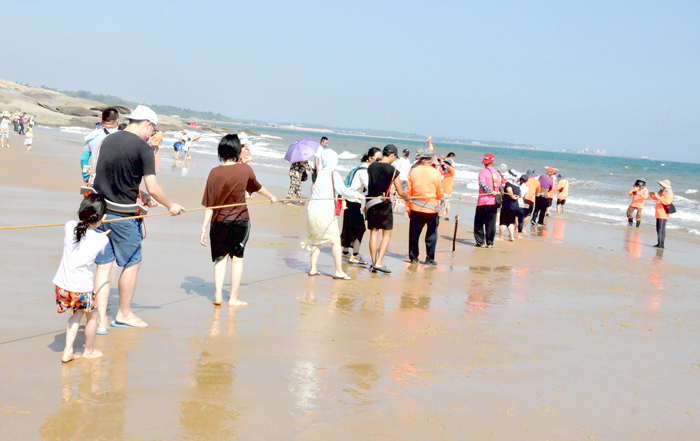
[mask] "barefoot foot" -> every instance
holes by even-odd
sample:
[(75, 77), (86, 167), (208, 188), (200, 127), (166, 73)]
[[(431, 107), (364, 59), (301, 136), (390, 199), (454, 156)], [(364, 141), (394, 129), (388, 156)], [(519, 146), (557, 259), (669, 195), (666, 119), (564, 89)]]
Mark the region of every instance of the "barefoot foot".
[(248, 303), (237, 299), (231, 299), (228, 303), (229, 306), (243, 306), (248, 305)]
[(62, 357), (62, 363), (68, 363), (81, 357), (81, 354), (76, 354), (71, 351), (72, 352), (66, 353), (64, 353)]
[(94, 349), (90, 351), (86, 350), (85, 350), (83, 354), (83, 358), (90, 359), (98, 358), (103, 356), (103, 353), (98, 350)]

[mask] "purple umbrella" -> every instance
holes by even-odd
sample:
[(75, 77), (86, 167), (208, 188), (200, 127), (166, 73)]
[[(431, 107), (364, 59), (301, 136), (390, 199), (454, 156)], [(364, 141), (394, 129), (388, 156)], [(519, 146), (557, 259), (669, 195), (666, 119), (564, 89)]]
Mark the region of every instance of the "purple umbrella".
[(302, 162), (315, 155), (320, 147), (319, 143), (313, 139), (309, 138), (299, 140), (290, 145), (284, 159), (291, 163)]

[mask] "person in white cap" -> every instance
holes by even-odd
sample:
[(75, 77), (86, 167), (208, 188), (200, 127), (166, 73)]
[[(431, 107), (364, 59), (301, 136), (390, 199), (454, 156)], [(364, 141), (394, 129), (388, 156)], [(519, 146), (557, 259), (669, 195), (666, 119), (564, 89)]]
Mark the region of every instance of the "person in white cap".
[[(184, 212), (184, 208), (178, 204), (171, 202), (157, 182), (155, 174), (155, 159), (151, 148), (146, 141), (155, 133), (158, 120), (157, 115), (148, 107), (139, 105), (131, 114), (125, 117), (129, 122), (125, 129), (112, 134), (104, 139), (97, 154), (96, 173), (93, 186), (96, 192), (112, 203), (128, 205), (135, 204), (140, 196), (144, 204), (151, 206), (164, 205), (174, 217)], [(110, 229), (109, 242), (103, 253), (98, 255), (96, 259), (95, 291), (98, 299), (98, 334), (103, 335), (107, 333), (108, 329), (106, 314), (110, 289), (109, 278), (114, 260), (123, 269), (118, 281), (119, 293), (119, 309), (110, 325), (120, 327), (147, 328), (147, 324), (132, 312), (131, 305), (136, 287), (137, 276), (141, 263), (142, 219), (131, 219), (101, 225), (102, 230)], [(107, 219), (112, 219), (131, 215), (110, 210), (108, 203)], [(139, 187), (143, 179), (148, 194), (140, 192)]]

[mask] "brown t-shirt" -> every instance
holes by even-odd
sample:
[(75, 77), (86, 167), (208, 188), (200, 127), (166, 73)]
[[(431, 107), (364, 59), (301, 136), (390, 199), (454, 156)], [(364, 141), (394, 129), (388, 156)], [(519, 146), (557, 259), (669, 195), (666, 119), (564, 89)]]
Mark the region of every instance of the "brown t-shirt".
[[(262, 186), (257, 180), (253, 170), (248, 164), (236, 164), (216, 167), (210, 172), (201, 204), (207, 207), (242, 203), (246, 203), (246, 191), (251, 194), (260, 190)], [(246, 205), (219, 209), (215, 209), (212, 219), (212, 224), (221, 222), (248, 219), (249, 213)]]

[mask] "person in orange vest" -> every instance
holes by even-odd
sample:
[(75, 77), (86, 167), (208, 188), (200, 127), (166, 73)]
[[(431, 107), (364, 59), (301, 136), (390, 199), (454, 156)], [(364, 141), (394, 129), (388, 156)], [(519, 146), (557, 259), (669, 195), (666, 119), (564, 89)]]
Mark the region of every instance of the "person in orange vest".
[(443, 200), (443, 209), (445, 213), (444, 221), (449, 221), (450, 210), (451, 206), (450, 202), (454, 186), (455, 176), (455, 170), (452, 164), (455, 157), (455, 153), (451, 152), (446, 155), (448, 156), (443, 156), (440, 162), (444, 172), (442, 182), (444, 194)]
[(528, 222), (528, 218), (533, 214), (535, 205), (535, 201), (536, 197), (540, 190), (540, 184), (534, 169), (530, 169), (525, 173), (528, 177), (527, 181), (525, 181), (525, 185), (529, 188), (526, 196), (524, 202), (528, 207), (525, 215), (523, 221), (524, 225)]
[(674, 198), (671, 186), (671, 182), (668, 180), (657, 181), (661, 188), (661, 189), (658, 193), (652, 192), (648, 193), (650, 198), (657, 201), (655, 209), (657, 237), (657, 243), (654, 247), (664, 249), (665, 247), (666, 225), (670, 214), (675, 212), (675, 207), (672, 205)]
[(411, 199), (406, 204), (406, 211), (409, 216), (409, 259), (411, 263), (421, 263), (419, 259), (419, 239), (423, 229), (427, 226), (425, 238), (426, 252), (427, 256), (424, 262), (425, 265), (436, 266), (435, 253), (438, 238), (437, 229), (441, 208), (441, 200), (444, 194), (442, 176), (434, 166), (438, 164), (437, 157), (430, 151), (425, 151), (418, 160), (422, 163), (409, 171), (407, 192)]
[(550, 212), (554, 199), (554, 191), (556, 190), (557, 180), (556, 173), (555, 169), (550, 167), (546, 170), (548, 175), (552, 180), (552, 186), (550, 190), (547, 194), (547, 198), (549, 199), (549, 205), (546, 210), (546, 216), (550, 216)]
[(632, 201), (627, 211), (628, 226), (633, 226), (633, 219), (634, 211), (637, 210), (636, 219), (636, 227), (639, 228), (641, 223), (643, 208), (644, 210), (645, 200), (649, 198), (649, 192), (646, 186), (646, 181), (643, 179), (638, 179), (635, 183), (633, 187), (627, 194), (632, 197)]
[(556, 208), (558, 213), (565, 213), (565, 204), (568, 197), (569, 189), (569, 184), (568, 180), (560, 174), (557, 176), (558, 180), (556, 184), (556, 190), (558, 191)]

